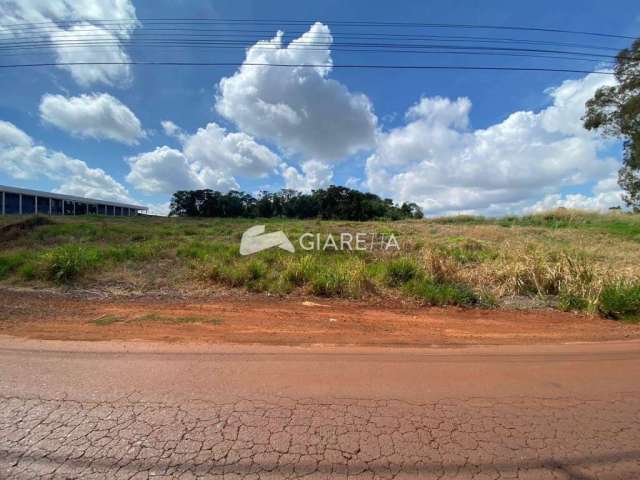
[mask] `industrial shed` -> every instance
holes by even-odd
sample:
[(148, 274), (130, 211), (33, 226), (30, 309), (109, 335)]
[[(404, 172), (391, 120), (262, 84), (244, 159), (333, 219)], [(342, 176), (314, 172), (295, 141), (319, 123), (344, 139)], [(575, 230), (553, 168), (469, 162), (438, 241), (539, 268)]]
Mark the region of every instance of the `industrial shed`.
[(50, 215), (94, 215), (117, 216), (134, 216), (148, 213), (148, 207), (137, 205), (80, 197), (0, 185), (0, 211), (2, 215), (31, 215), (35, 214)]

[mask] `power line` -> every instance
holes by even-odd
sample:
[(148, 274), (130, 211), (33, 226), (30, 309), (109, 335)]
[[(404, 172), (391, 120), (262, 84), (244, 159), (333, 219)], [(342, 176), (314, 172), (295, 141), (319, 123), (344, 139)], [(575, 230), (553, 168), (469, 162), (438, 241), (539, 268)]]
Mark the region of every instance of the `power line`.
[[(521, 39), (506, 37), (467, 36), (402, 34), (396, 33), (340, 32), (334, 31), (330, 33), (314, 33), (315, 37), (334, 39), (346, 38), (355, 39), (392, 39), (401, 38), (408, 41), (415, 40), (443, 40), (455, 42), (464, 41), (471, 41), (487, 43), (505, 43), (551, 45), (589, 49), (619, 51), (620, 48), (597, 45), (568, 42), (559, 42), (529, 39)], [(107, 32), (125, 32), (128, 37), (148, 36), (159, 35), (151, 32), (161, 32), (164, 37), (186, 38), (209, 37), (229, 37), (248, 36), (246, 42), (256, 42), (264, 39), (264, 35), (274, 35), (273, 30), (250, 30), (244, 29), (224, 30), (177, 27), (165, 28), (150, 28), (143, 25), (141, 29), (131, 32), (127, 29), (100, 27), (101, 35), (96, 34), (92, 26), (82, 29), (80, 25), (80, 30), (73, 30), (73, 36), (78, 38), (108, 36)], [(9, 40), (13, 39), (26, 40), (40, 39), (47, 34), (52, 38), (56, 36), (68, 37), (70, 31), (56, 28), (48, 28), (27, 34), (21, 31), (0, 33), (0, 37), (4, 35), (9, 37), (0, 40)], [(284, 39), (303, 35), (307, 31), (288, 31), (283, 33)], [(209, 32), (196, 34), (170, 33), (168, 36), (166, 32)], [(80, 35), (88, 31), (90, 35)]]
[[(599, 59), (615, 59), (615, 56), (593, 53), (561, 50), (487, 46), (463, 47), (465, 46), (437, 44), (433, 45), (388, 43), (363, 43), (351, 42), (339, 43), (317, 42), (298, 42), (293, 46), (293, 50), (304, 50), (308, 47), (322, 47), (336, 49), (341, 47), (372, 48), (379, 49), (380, 52), (385, 52), (387, 48), (414, 49), (428, 49), (465, 50), (482, 52), (487, 51), (540, 53), (574, 55)], [(40, 48), (56, 48), (68, 46), (86, 47), (91, 46), (109, 46), (126, 45), (133, 46), (141, 44), (196, 46), (200, 45), (223, 46), (234, 46), (243, 48), (247, 45), (242, 42), (231, 40), (183, 40), (181, 44), (173, 40), (158, 39), (141, 41), (123, 40), (88, 41), (71, 39), (63, 41), (54, 41), (44, 40), (39, 42), (0, 44), (0, 51)], [(275, 45), (272, 49), (265, 46), (264, 50), (276, 50)]]
[[(331, 21), (326, 23), (343, 27), (377, 27), (377, 32), (316, 33), (310, 38), (299, 38), (283, 46), (257, 43), (265, 38), (250, 38), (251, 34), (274, 33), (270, 30), (259, 30), (234, 27), (261, 25), (297, 25), (314, 23), (306, 20), (186, 19), (147, 19), (66, 20), (57, 22), (13, 23), (0, 33), (10, 38), (0, 38), (0, 57), (34, 56), (78, 48), (102, 48), (127, 47), (144, 57), (143, 51), (150, 49), (251, 49), (260, 51), (281, 49), (354, 53), (409, 55), (417, 54), (537, 58), (556, 61), (575, 61), (606, 62), (606, 69), (616, 57), (602, 51), (618, 49), (606, 46), (525, 38), (510, 38), (486, 36), (444, 35), (430, 35), (381, 32), (379, 27), (411, 29), (418, 28), (478, 28), (572, 34), (593, 35), (616, 38), (632, 38), (619, 35), (533, 27), (457, 24), (433, 24), (402, 22)], [(148, 60), (142, 59), (119, 62), (28, 62), (3, 64), (0, 68), (95, 65), (234, 66), (263, 66), (309, 68), (426, 69), (540, 71), (578, 73), (612, 73), (584, 69), (553, 67), (462, 65), (432, 65), (360, 63), (331, 64), (171, 61), (167, 59)], [(228, 27), (222, 30), (194, 28), (208, 25)], [(74, 31), (59, 29), (60, 24), (73, 27)], [(186, 31), (199, 33), (177, 33)], [(294, 32), (301, 35), (307, 32)]]
[[(395, 53), (418, 54), (445, 55), (476, 56), (492, 56), (522, 58), (533, 58), (555, 60), (594, 62), (592, 58), (536, 54), (516, 53), (484, 52), (440, 50), (423, 51), (417, 50), (386, 50), (337, 48), (331, 49), (345, 53)], [(237, 47), (217, 46), (194, 46), (172, 45), (146, 45), (143, 47), (138, 47), (134, 46), (129, 48), (174, 48), (178, 49), (185, 48), (226, 49), (237, 49)], [(21, 52), (19, 53), (0, 53), (0, 57), (19, 57), (44, 55), (47, 53), (42, 52), (28, 53)], [(75, 46), (68, 46), (64, 49), (77, 48), (84, 48), (83, 44)], [(320, 51), (325, 49), (315, 48), (305, 48), (302, 50)], [(613, 62), (601, 62), (604, 66), (609, 67), (613, 66)], [(100, 45), (95, 48), (105, 47), (110, 48), (118, 44), (114, 44), (111, 46)], [(266, 51), (271, 51), (274, 49), (262, 49), (258, 47), (253, 47), (259, 50)], [(49, 47), (49, 49), (54, 49), (54, 47)]]
[[(584, 49), (619, 51), (619, 49), (609, 47), (553, 42), (540, 42), (524, 40), (515, 40), (469, 37), (456, 38), (456, 37), (434, 36), (436, 37), (419, 37), (401, 38), (405, 41), (430, 41), (443, 40), (455, 43), (472, 41), (482, 43), (541, 45), (556, 45)], [(0, 39), (0, 43), (9, 46), (18, 46), (42, 43), (48, 41), (57, 43), (61, 40), (68, 41), (90, 41), (103, 39), (116, 40), (110, 33), (82, 35), (75, 32), (71, 35), (66, 32), (60, 32), (49, 36), (47, 41), (45, 36), (14, 36), (10, 38)], [(247, 37), (235, 39), (239, 35), (229, 34), (168, 34), (137, 32), (125, 38), (130, 41), (139, 39), (143, 40), (157, 37), (167, 40), (214, 41), (209, 39), (234, 38), (234, 40), (224, 40), (237, 42), (256, 43), (262, 39)], [(358, 36), (326, 35), (324, 44), (329, 45), (336, 45), (341, 43), (340, 39), (378, 40), (378, 37)], [(371, 44), (375, 46), (381, 45), (404, 46), (396, 43), (388, 44)], [(299, 38), (295, 43), (300, 44)], [(302, 42), (307, 44), (315, 42)], [(119, 42), (125, 39), (118, 39)]]
[(394, 65), (372, 64), (309, 64), (275, 63), (199, 62), (177, 62), (155, 61), (129, 61), (125, 62), (50, 62), (23, 64), (0, 64), (0, 68), (30, 68), (60, 66), (99, 65), (127, 65), (150, 66), (203, 66), (226, 67), (238, 67), (242, 66), (263, 67), (310, 68), (383, 69), (428, 70), (469, 70), (504, 71), (552, 72), (571, 73), (613, 75), (613, 72), (597, 70), (563, 69), (557, 68), (529, 67), (489, 66), (466, 66), (444, 65)]
[[(214, 19), (192, 18), (140, 18), (138, 19), (73, 19), (61, 20), (55, 23), (62, 25), (73, 25), (81, 23), (137, 24), (141, 22), (157, 23), (190, 24), (243, 24), (266, 25), (298, 25), (303, 24), (308, 25), (320, 21), (325, 24), (358, 27), (391, 27), (414, 28), (449, 28), (472, 29), (504, 30), (570, 34), (625, 39), (632, 39), (636, 37), (600, 32), (573, 30), (564, 29), (506, 25), (439, 23), (405, 22), (355, 21), (345, 21), (325, 19), (317, 20), (267, 20), (245, 19)], [(20, 28), (51, 24), (53, 22), (26, 22), (1, 25), (5, 28)]]

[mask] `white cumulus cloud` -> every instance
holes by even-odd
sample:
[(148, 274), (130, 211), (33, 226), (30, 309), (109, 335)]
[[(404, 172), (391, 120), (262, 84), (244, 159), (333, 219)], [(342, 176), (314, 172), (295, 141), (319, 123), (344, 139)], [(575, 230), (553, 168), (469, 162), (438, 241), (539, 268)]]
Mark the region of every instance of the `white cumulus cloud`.
[(333, 176), (333, 172), (330, 166), (322, 162), (315, 160), (311, 160), (301, 163), (301, 171), (294, 167), (283, 164), (281, 173), (285, 183), (285, 188), (306, 192), (316, 189), (328, 187), (331, 183)]
[(579, 193), (568, 194), (564, 195), (559, 193), (547, 195), (541, 200), (523, 210), (527, 213), (534, 213), (552, 210), (561, 207), (573, 209), (581, 209), (599, 211), (605, 211), (612, 207), (624, 206), (623, 193), (617, 183), (617, 176), (613, 173), (612, 175), (597, 182), (592, 189), (592, 195), (587, 195)]
[[(51, 43), (56, 61), (60, 63), (97, 62), (111, 63), (128, 62), (130, 59), (121, 42), (129, 39), (137, 26), (135, 7), (130, 0), (21, 0), (0, 2), (0, 16), (3, 24), (0, 29), (3, 36), (12, 36), (17, 39), (38, 37), (39, 40)], [(68, 71), (76, 82), (83, 86), (100, 83), (116, 86), (127, 85), (131, 79), (131, 71), (129, 65), (116, 64), (106, 65), (60, 65), (59, 68)], [(103, 19), (116, 20), (133, 20), (133, 22), (120, 25), (116, 32), (98, 21)], [(97, 39), (104, 45), (80, 45), (80, 41), (89, 37)], [(26, 23), (38, 23), (37, 28), (23, 25)], [(83, 22), (63, 23), (81, 18)]]
[(137, 143), (145, 134), (140, 121), (129, 108), (111, 95), (104, 93), (99, 94), (95, 93), (71, 97), (60, 95), (47, 94), (42, 97), (39, 109), (42, 120), (78, 137), (86, 137), (98, 139), (108, 139), (131, 145)]
[(601, 156), (602, 142), (596, 135), (583, 129), (580, 118), (584, 112), (584, 103), (598, 87), (612, 81), (606, 76), (591, 74), (579, 80), (569, 80), (548, 91), (553, 103), (539, 112), (525, 111), (514, 112), (503, 121), (483, 129), (470, 129), (469, 115), (472, 103), (469, 99), (423, 98), (407, 112), (405, 125), (380, 135), (376, 152), (368, 158), (366, 166), (367, 183), (372, 192), (391, 196), (400, 201), (416, 201), (425, 209), (425, 213), (436, 214), (467, 211), (482, 212), (500, 211), (516, 206), (521, 207), (547, 195), (558, 194), (563, 187), (584, 185), (607, 177), (619, 167), (614, 159)]
[(179, 189), (208, 188), (224, 191), (239, 188), (236, 177), (262, 177), (276, 171), (281, 162), (280, 158), (265, 146), (259, 144), (251, 137), (244, 133), (231, 133), (213, 122), (193, 134), (184, 133), (179, 127), (172, 122), (164, 121), (163, 127), (167, 133), (178, 137), (182, 143), (182, 149), (178, 150), (165, 146), (129, 158), (131, 170), (126, 179), (139, 190), (149, 193), (172, 193)]
[[(366, 95), (352, 92), (344, 85), (328, 77), (332, 63), (330, 47), (332, 38), (329, 28), (318, 21), (303, 35), (288, 45), (283, 45), (283, 32), (279, 31), (273, 39), (259, 42), (247, 50), (245, 62), (233, 76), (221, 79), (215, 105), (219, 113), (236, 124), (240, 130), (261, 139), (266, 139), (275, 143), (286, 152), (323, 161), (341, 159), (358, 151), (372, 147), (374, 143), (377, 121), (370, 101)], [(253, 63), (327, 65), (314, 68), (265, 67), (249, 65)]]
[(24, 180), (44, 178), (57, 182), (59, 186), (55, 190), (56, 192), (83, 196), (100, 199), (127, 202), (133, 202), (127, 189), (102, 169), (89, 167), (84, 161), (72, 158), (61, 152), (51, 150), (35, 143), (31, 137), (10, 122), (0, 121), (0, 170), (14, 178)]

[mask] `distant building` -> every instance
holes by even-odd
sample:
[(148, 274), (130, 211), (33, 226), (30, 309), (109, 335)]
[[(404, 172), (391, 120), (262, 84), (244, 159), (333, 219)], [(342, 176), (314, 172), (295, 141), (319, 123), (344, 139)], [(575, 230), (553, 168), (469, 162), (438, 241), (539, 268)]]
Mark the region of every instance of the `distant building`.
[(0, 209), (1, 215), (31, 215), (35, 214), (50, 215), (88, 215), (123, 216), (133, 216), (148, 212), (148, 207), (137, 205), (93, 199), (47, 192), (25, 189), (0, 185)]

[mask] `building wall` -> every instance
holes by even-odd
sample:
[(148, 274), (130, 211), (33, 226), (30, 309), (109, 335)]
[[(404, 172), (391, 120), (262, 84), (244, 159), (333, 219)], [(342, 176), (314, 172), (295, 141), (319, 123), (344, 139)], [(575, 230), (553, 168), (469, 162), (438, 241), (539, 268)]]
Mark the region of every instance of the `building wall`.
[(131, 208), (118, 205), (114, 205), (107, 202), (72, 200), (51, 197), (43, 193), (38, 195), (32, 194), (11, 192), (0, 189), (0, 215), (32, 215), (37, 213), (44, 215), (88, 215), (127, 216), (134, 216), (145, 211), (145, 209)]

